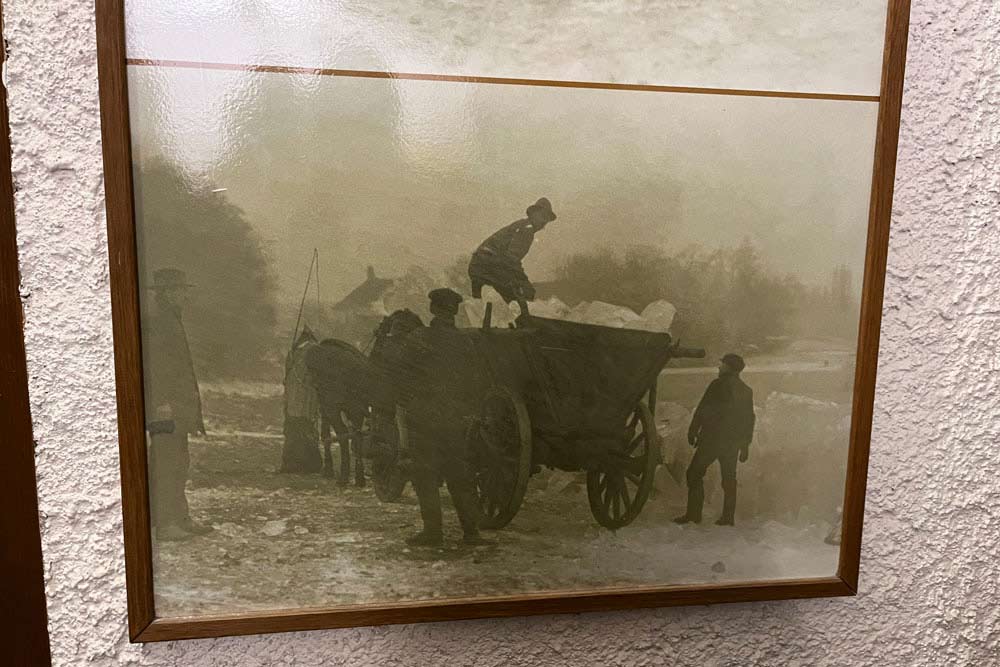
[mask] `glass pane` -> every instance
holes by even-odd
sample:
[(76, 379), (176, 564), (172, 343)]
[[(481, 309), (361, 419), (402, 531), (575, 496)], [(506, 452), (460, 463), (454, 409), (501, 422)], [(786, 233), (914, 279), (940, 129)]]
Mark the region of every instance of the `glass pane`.
[[(154, 544), (156, 613), (171, 616), (622, 587), (766, 581), (834, 575), (848, 447), (859, 312), (878, 104), (874, 102), (654, 92), (189, 68), (145, 63), (128, 67)], [(367, 53), (331, 32), (292, 31), (326, 21), (315, 5), (292, 17), (265, 3), (202, 3), (182, 10), (130, 3), (130, 52), (134, 57), (375, 67), (371, 54), (419, 39), (397, 40), (393, 11), (351, 25), (388, 26)], [(425, 62), (385, 60), (384, 69), (421, 69), (488, 63), (510, 51), (467, 49), (452, 37)], [(556, 67), (569, 67), (557, 55), (538, 50), (531, 61)], [(552, 15), (547, 26), (554, 39), (572, 22)], [(510, 44), (484, 28), (479, 44)], [(700, 3), (676, 4), (680, 16), (698, 14)], [(752, 78), (731, 79), (740, 88), (758, 87)]]
[(128, 1), (128, 54), (130, 58), (559, 80), (878, 95), (887, 1), (827, 2), (823, 0), (641, 0), (513, 3), (496, 0), (363, 2), (356, 0), (332, 0), (232, 2), (223, 0), (177, 3), (158, 0)]

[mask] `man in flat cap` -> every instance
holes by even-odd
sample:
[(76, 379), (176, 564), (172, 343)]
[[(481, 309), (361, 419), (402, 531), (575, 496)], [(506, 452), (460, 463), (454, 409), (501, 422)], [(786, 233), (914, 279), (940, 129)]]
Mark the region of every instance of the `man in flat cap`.
[(475, 298), (481, 298), (482, 286), (491, 285), (507, 303), (516, 300), (532, 301), (536, 291), (523, 270), (522, 261), (529, 251), (537, 233), (557, 218), (548, 199), (543, 197), (527, 208), (526, 218), (514, 222), (499, 230), (483, 241), (473, 254), (468, 271), (472, 285), (472, 293)]
[(184, 539), (209, 532), (211, 528), (197, 524), (191, 519), (185, 492), (189, 469), (188, 435), (205, 432), (199, 388), (182, 319), (182, 311), (188, 300), (189, 285), (183, 272), (172, 267), (154, 271), (151, 289), (154, 293), (154, 307), (142, 324), (147, 431), (150, 435), (149, 470), (151, 518), (158, 540), (167, 541)]
[(704, 476), (708, 468), (717, 460), (720, 465), (724, 498), (722, 515), (715, 523), (722, 526), (733, 526), (737, 493), (736, 461), (747, 462), (755, 424), (752, 389), (739, 378), (746, 364), (738, 354), (728, 353), (720, 361), (718, 378), (712, 381), (706, 390), (693, 416), (688, 433), (688, 442), (696, 451), (687, 470), (688, 500), (686, 513), (674, 521), (680, 524), (701, 522), (704, 499)]
[(471, 338), (456, 329), (455, 320), (463, 296), (450, 289), (442, 288), (429, 292), (431, 319), (428, 327), (415, 330), (407, 336), (399, 377), (401, 402), (405, 408), (411, 454), (414, 461), (414, 488), (418, 496), (423, 529), (406, 541), (412, 546), (438, 546), (443, 543), (442, 512), (439, 488), (442, 479), (447, 486), (463, 532), (463, 542), (470, 545), (493, 544), (480, 536), (478, 526), (479, 515), (473, 474), (470, 465), (466, 434), (469, 419), (477, 414), (478, 408), (473, 399), (472, 384), (475, 380), (475, 352)]

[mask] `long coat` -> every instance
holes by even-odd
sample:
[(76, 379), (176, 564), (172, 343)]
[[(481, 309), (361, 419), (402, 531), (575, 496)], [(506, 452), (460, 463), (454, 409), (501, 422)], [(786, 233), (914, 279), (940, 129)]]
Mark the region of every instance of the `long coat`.
[(699, 447), (720, 447), (726, 449), (738, 449), (748, 446), (752, 440), (755, 421), (752, 390), (737, 375), (728, 375), (713, 380), (706, 390), (693, 416), (689, 429), (689, 439), (696, 439)]
[(315, 347), (317, 343), (307, 342), (290, 351), (286, 359), (286, 371), (284, 381), (284, 404), (286, 418), (307, 419), (315, 421), (319, 413), (319, 403), (316, 390), (309, 375), (309, 369), (307, 365), (307, 356), (311, 348)]
[(445, 441), (439, 444), (453, 445), (464, 440), (464, 433), (469, 419), (477, 414), (479, 393), (477, 385), (480, 381), (481, 373), (477, 367), (478, 360), (472, 339), (454, 326), (453, 321), (435, 317), (428, 327), (418, 329), (408, 334), (392, 365), (401, 403), (407, 408), (408, 418), (417, 431), (439, 436)]
[(158, 420), (157, 409), (166, 404), (171, 410), (175, 433), (195, 433), (204, 429), (200, 393), (185, 330), (179, 312), (161, 307), (144, 319), (142, 328), (146, 417), (148, 425)]

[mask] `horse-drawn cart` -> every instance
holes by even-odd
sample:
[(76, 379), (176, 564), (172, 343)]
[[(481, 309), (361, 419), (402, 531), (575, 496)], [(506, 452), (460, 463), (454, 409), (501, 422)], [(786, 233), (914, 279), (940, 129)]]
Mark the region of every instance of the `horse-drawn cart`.
[(653, 418), (656, 400), (656, 384), (663, 368), (674, 357), (704, 357), (704, 351), (677, 348), (668, 334), (607, 327), (529, 316), (518, 319), (516, 329), (482, 329), (476, 341), (491, 376), (493, 388), (484, 396), (479, 420), (472, 431), (474, 460), (484, 527), (499, 528), (510, 522), (519, 510), (531, 472), (541, 466), (587, 473), (587, 490), (592, 514), (601, 525), (614, 530), (635, 520), (648, 497), (659, 458), (659, 441)]
[[(635, 520), (648, 497), (659, 458), (658, 438), (653, 419), (656, 400), (656, 385), (661, 371), (673, 357), (703, 357), (705, 351), (676, 347), (669, 334), (607, 327), (523, 315), (513, 328), (491, 328), (488, 315), (482, 328), (463, 330), (472, 340), (475, 358), (468, 370), (482, 377), (479, 414), (471, 422), (468, 435), (484, 528), (502, 528), (518, 513), (531, 475), (543, 466), (569, 471), (586, 471), (590, 510), (601, 525), (615, 530)], [(399, 469), (394, 465), (401, 444), (405, 446), (405, 419), (395, 419), (400, 431), (381, 456), (376, 456), (373, 473), (377, 478), (392, 475), (391, 490), (401, 490)], [(386, 479), (376, 479), (376, 484), (385, 488)]]

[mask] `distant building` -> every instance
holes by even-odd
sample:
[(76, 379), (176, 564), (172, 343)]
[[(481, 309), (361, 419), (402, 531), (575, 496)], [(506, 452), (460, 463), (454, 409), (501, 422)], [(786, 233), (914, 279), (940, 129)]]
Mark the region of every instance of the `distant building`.
[(342, 300), (331, 307), (329, 320), (331, 328), (331, 336), (348, 342), (362, 350), (366, 348), (371, 340), (375, 329), (381, 321), (384, 314), (383, 297), (392, 289), (395, 280), (377, 277), (373, 266), (368, 266), (366, 279), (345, 296)]
[(332, 307), (332, 313), (348, 313), (371, 312), (383, 298), (387, 291), (391, 289), (394, 283), (393, 279), (377, 277), (374, 269), (370, 264), (367, 268), (367, 276), (365, 281), (360, 284), (339, 302)]

